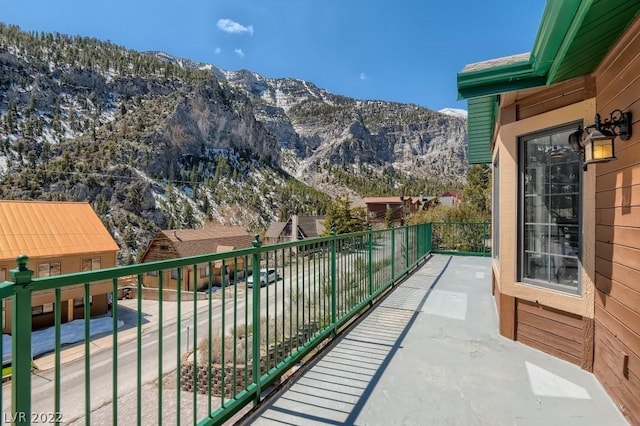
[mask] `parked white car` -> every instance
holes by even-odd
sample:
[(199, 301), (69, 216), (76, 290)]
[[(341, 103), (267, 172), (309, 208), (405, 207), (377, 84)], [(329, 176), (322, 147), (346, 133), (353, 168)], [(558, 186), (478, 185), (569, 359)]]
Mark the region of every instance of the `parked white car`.
[[(260, 286), (264, 286), (272, 282), (276, 282), (279, 278), (276, 270), (271, 268), (267, 269), (263, 268), (264, 269), (260, 269), (259, 274)], [(254, 278), (253, 274), (249, 274), (247, 281), (247, 287), (253, 287)]]

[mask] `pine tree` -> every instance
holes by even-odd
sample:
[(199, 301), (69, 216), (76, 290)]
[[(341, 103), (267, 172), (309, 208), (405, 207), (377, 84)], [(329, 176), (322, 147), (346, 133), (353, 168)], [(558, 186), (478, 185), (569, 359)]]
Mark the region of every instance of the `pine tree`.
[(467, 174), (467, 185), (463, 192), (463, 199), (464, 203), (469, 205), (476, 209), (482, 216), (488, 219), (490, 215), (491, 205), (490, 183), (491, 179), (490, 173), (490, 169), (488, 165), (472, 165)]

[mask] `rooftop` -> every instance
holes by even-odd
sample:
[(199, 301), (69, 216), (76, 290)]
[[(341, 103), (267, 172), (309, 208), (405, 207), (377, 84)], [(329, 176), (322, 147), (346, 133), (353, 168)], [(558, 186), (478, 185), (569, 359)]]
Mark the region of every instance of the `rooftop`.
[(83, 202), (24, 201), (0, 200), (0, 259), (13, 259), (20, 254), (27, 254), (32, 257), (49, 256), (61, 256), (73, 254), (118, 251), (118, 246), (89, 203)]

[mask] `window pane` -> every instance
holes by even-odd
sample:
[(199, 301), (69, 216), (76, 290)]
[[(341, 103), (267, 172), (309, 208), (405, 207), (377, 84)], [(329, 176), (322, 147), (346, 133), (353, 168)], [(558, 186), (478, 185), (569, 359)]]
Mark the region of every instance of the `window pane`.
[(577, 286), (578, 282), (578, 262), (575, 258), (558, 256), (550, 256), (552, 276), (551, 278), (552, 282), (565, 285)]
[(547, 164), (548, 160), (548, 137), (543, 137), (536, 139), (532, 139), (527, 142), (525, 149), (525, 161), (529, 167), (534, 166), (543, 166)]
[(6, 281), (8, 277), (7, 276), (7, 272), (6, 268), (0, 268), (0, 282), (4, 282)]
[(50, 275), (50, 268), (49, 264), (39, 264), (38, 269), (38, 277), (46, 277)]
[(549, 212), (556, 223), (561, 224), (568, 224), (577, 225), (579, 213), (579, 194), (573, 194), (567, 195), (561, 194), (563, 195), (550, 195), (550, 208)]
[(82, 262), (82, 272), (91, 271), (91, 259), (83, 259)]
[(538, 253), (525, 253), (524, 258), (524, 263), (525, 275), (526, 277), (534, 280), (547, 281), (549, 280), (548, 271), (548, 256)]
[(544, 202), (544, 197), (537, 195), (533, 195), (525, 197), (525, 223), (544, 223), (548, 222), (549, 212), (547, 207)]
[(52, 276), (61, 274), (61, 262), (54, 262), (50, 263), (50, 275)]
[(499, 158), (500, 157), (496, 156), (496, 160), (493, 166), (493, 195), (492, 216), (493, 220), (492, 227), (492, 253), (494, 258), (499, 258), (499, 205), (500, 201), (499, 194)]
[(578, 289), (580, 247), (581, 179), (582, 174), (580, 161), (577, 155), (568, 145), (568, 137), (575, 127), (553, 133), (521, 140), (522, 148), (520, 197), (523, 210), (520, 216), (521, 279), (542, 285), (551, 284), (561, 290), (566, 290), (566, 285)]
[(526, 225), (524, 235), (524, 250), (528, 252), (544, 253), (548, 252), (549, 246), (548, 247), (549, 238), (547, 225)]
[(92, 259), (92, 270), (96, 270), (101, 269), (101, 258), (96, 258)]

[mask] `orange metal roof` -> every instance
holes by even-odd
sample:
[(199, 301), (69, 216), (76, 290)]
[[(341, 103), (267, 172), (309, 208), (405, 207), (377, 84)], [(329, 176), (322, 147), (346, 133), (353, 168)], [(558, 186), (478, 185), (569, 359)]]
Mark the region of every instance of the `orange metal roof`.
[(119, 248), (99, 218), (88, 203), (0, 200), (0, 260), (13, 259), (18, 255), (25, 254), (30, 257), (53, 256), (96, 252), (117, 251)]

